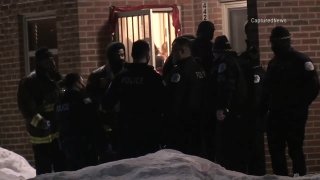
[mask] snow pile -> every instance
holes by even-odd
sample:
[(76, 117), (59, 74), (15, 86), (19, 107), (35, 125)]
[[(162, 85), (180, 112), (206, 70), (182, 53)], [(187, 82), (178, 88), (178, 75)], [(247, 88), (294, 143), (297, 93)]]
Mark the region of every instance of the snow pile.
[(0, 147), (0, 180), (22, 180), (32, 178), (36, 176), (36, 172), (34, 168), (30, 166), (28, 162), (21, 156), (13, 152)]
[[(271, 175), (267, 175), (262, 177), (246, 175), (242, 173), (227, 170), (221, 166), (204, 159), (194, 156), (187, 155), (173, 150), (165, 149), (152, 154), (150, 154), (136, 158), (122, 160), (85, 168), (77, 171), (54, 173), (41, 175), (35, 178), (37, 180), (82, 180), (94, 179), (95, 180), (139, 180), (206, 180), (258, 180), (262, 179), (269, 180), (288, 180), (293, 178)], [(306, 177), (294, 178), (295, 180), (320, 179), (320, 177), (311, 176), (307, 178)]]

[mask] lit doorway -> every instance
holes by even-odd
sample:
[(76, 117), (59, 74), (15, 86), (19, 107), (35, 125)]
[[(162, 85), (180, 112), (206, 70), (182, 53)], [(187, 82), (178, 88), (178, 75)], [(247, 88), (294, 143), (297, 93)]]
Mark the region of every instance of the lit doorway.
[(158, 8), (154, 9), (150, 9), (134, 11), (124, 12), (118, 12), (118, 23), (116, 33), (116, 39), (124, 44), (126, 48), (126, 58), (128, 62), (132, 62), (131, 56), (131, 52), (132, 44), (135, 40), (143, 39), (149, 42), (151, 48), (150, 57), (151, 55), (150, 65), (154, 66), (157, 71), (161, 73), (164, 62), (167, 59), (168, 55), (171, 51), (171, 45), (176, 36), (174, 27), (172, 24), (172, 10), (169, 8)]

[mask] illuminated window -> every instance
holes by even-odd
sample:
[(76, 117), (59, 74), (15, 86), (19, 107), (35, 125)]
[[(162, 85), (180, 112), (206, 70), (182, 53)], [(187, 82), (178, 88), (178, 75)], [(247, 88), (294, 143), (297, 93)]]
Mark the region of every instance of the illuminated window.
[(55, 60), (58, 66), (57, 45), (57, 37), (56, 18), (53, 12), (50, 11), (45, 13), (25, 15), (21, 16), (23, 27), (23, 36), (24, 48), (25, 70), (26, 74), (35, 69), (35, 52), (38, 48), (43, 47), (47, 47), (53, 54)]
[(118, 21), (117, 32), (116, 36), (118, 40), (124, 44), (126, 48), (126, 58), (128, 62), (132, 62), (131, 53), (132, 43), (137, 40), (142, 39), (148, 41), (151, 46), (151, 50), (150, 54), (151, 58), (150, 64), (156, 68), (160, 72), (164, 63), (164, 62), (171, 50), (171, 43), (176, 37), (174, 28), (172, 24), (172, 14), (171, 10), (166, 8), (164, 9), (151, 9), (118, 13)]

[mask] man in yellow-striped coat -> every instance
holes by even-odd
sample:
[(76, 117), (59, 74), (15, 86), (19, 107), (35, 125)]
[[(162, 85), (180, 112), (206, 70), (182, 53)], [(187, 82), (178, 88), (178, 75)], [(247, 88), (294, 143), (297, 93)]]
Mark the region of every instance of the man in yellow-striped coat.
[(55, 113), (54, 108), (59, 96), (59, 91), (58, 82), (61, 78), (61, 75), (57, 72), (53, 57), (53, 55), (49, 52), (47, 48), (41, 48), (36, 51), (36, 69), (20, 81), (18, 92), (18, 105), (20, 110), (26, 121), (27, 130), (30, 136), (33, 147), (37, 175), (52, 172), (52, 167), (55, 172), (64, 170), (64, 160), (63, 153), (59, 150), (58, 139), (57, 125), (54, 118)]

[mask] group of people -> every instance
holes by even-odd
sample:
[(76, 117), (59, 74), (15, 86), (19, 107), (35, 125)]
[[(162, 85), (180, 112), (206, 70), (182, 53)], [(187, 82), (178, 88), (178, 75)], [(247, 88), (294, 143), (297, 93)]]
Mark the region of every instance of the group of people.
[(293, 164), (293, 174), (306, 175), (306, 166), (303, 150), (304, 131), (308, 113), (308, 107), (318, 94), (319, 82), (316, 70), (311, 60), (305, 55), (291, 48), (291, 39), (289, 31), (280, 25), (271, 31), (270, 42), (275, 57), (270, 61), (266, 73), (260, 65), (259, 52), (248, 35), (253, 24), (248, 23), (245, 28), (247, 35), (247, 50), (240, 55), (234, 52), (226, 36), (217, 36), (213, 42), (215, 27), (211, 21), (204, 21), (199, 24), (196, 36), (184, 35), (176, 38), (172, 44), (172, 50), (165, 62), (161, 75), (149, 64), (150, 56), (150, 45), (144, 39), (133, 42), (131, 54), (134, 63), (125, 63), (125, 46), (119, 42), (111, 42), (106, 49), (107, 63), (90, 74), (86, 86), (80, 74), (70, 73), (63, 78), (56, 69), (52, 55), (45, 47), (36, 51), (36, 70), (20, 81), (18, 92), (18, 105), (25, 119), (33, 146), (37, 174), (47, 173), (53, 171), (75, 170), (88, 166), (120, 159), (136, 157), (165, 148), (175, 149), (184, 153), (206, 158), (232, 170), (254, 175), (265, 175), (264, 132), (266, 132), (271, 156), (273, 172), (278, 175), (288, 175), (285, 152), (286, 144)]

